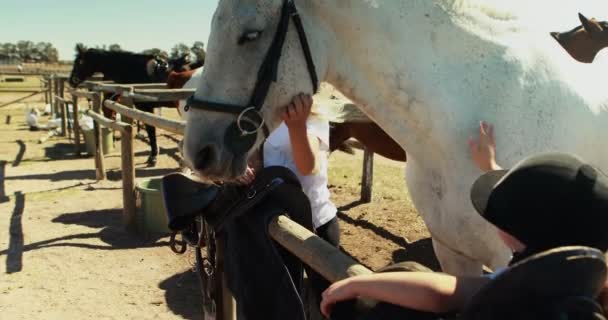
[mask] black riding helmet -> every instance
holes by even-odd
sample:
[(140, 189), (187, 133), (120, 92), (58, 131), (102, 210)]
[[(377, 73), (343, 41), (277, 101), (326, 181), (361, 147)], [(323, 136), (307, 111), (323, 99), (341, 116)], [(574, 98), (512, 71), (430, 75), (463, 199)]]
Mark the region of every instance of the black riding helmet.
[(608, 224), (608, 177), (602, 172), (573, 155), (561, 153), (545, 153), (528, 157), (509, 170), (501, 170), (488, 172), (476, 180), (471, 190), (471, 199), (476, 210), (488, 221), (500, 229), (512, 235), (526, 245), (525, 257), (545, 250), (563, 246), (581, 245), (595, 248), (605, 252), (608, 248), (608, 233), (605, 228)]

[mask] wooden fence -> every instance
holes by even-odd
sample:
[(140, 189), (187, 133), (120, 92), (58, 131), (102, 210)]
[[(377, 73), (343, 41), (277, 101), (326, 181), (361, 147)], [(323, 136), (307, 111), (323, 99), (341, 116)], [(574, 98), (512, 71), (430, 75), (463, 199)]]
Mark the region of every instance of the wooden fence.
[[(31, 95), (44, 93), (45, 103), (50, 104), (52, 116), (59, 116), (61, 120), (61, 128), (60, 135), (70, 138), (73, 130), (76, 156), (82, 152), (80, 137), (78, 98), (84, 98), (95, 103), (96, 98), (103, 100), (103, 96), (97, 97), (94, 93), (107, 94), (120, 94), (123, 102), (129, 101), (164, 102), (171, 102), (177, 100), (186, 99), (193, 94), (193, 89), (167, 89), (166, 83), (122, 84), (118, 84), (107, 81), (103, 81), (97, 76), (94, 81), (87, 81), (80, 86), (87, 90), (68, 90), (73, 98), (65, 99), (66, 83), (69, 78), (67, 74), (40, 74), (42, 87), (40, 91)], [(364, 155), (361, 185), (361, 202), (366, 203), (372, 202), (373, 168), (373, 153), (364, 148), (361, 144), (353, 143), (354, 147), (364, 151)], [(100, 167), (103, 166), (102, 160), (96, 159), (96, 170), (100, 172)], [(69, 105), (72, 105), (72, 127), (68, 118), (69, 112)], [(176, 128), (175, 124), (170, 132), (178, 133), (183, 135), (183, 132), (175, 132)], [(98, 173), (97, 178), (105, 177), (105, 173)], [(13, 101), (2, 106), (14, 103), (19, 101)], [(97, 112), (101, 113), (101, 106)]]
[[(102, 180), (106, 178), (101, 139), (101, 127), (107, 127), (121, 132), (121, 159), (124, 215), (124, 222), (128, 230), (137, 231), (134, 149), (133, 121), (136, 120), (176, 134), (183, 135), (185, 130), (185, 122), (167, 119), (157, 115), (139, 111), (133, 108), (133, 102), (138, 101), (154, 101), (167, 102), (186, 98), (193, 94), (193, 90), (182, 89), (172, 90), (155, 87), (151, 85), (129, 85), (90, 83), (86, 85), (91, 91), (81, 90), (70, 90), (75, 115), (77, 114), (79, 97), (92, 100), (93, 108), (85, 112), (94, 119), (94, 131), (96, 148), (95, 163), (97, 179)], [(372, 273), (372, 272), (303, 227), (297, 224), (285, 216), (278, 216), (270, 223), (268, 231), (272, 238), (330, 281), (335, 281), (356, 275)], [(121, 103), (108, 100), (103, 102), (105, 107), (121, 114), (122, 121), (116, 121), (104, 117), (101, 111), (103, 95), (109, 93), (121, 95)], [(234, 308), (231, 298), (224, 302), (225, 312), (220, 312), (222, 319), (234, 319)], [(225, 295), (231, 297), (225, 287)], [(372, 171), (367, 171), (370, 176)], [(78, 136), (77, 130), (74, 136)]]

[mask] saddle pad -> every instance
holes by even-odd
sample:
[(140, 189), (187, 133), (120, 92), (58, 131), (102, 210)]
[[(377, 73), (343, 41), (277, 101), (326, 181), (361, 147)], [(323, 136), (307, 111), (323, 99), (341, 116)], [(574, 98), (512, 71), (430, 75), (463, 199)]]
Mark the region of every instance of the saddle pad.
[(220, 190), (219, 186), (211, 184), (205, 184), (194, 180), (190, 177), (181, 173), (173, 173), (163, 177), (161, 183), (161, 192), (163, 196), (163, 204), (168, 217), (169, 224), (169, 228), (174, 231), (178, 231), (183, 230), (189, 226), (193, 219), (212, 203), (218, 195)]

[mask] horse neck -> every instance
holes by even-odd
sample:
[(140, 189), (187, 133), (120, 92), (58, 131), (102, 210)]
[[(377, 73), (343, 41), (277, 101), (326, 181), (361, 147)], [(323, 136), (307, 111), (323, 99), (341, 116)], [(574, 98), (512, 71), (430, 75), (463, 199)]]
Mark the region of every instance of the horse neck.
[[(557, 39), (558, 43), (575, 59), (580, 62), (587, 63), (592, 63), (595, 58), (600, 51), (608, 45), (608, 43), (603, 43), (602, 41), (590, 40), (588, 33), (581, 34), (583, 35), (577, 34), (573, 35), (564, 39), (560, 38)], [(579, 38), (584, 37), (584, 41)], [(576, 37), (580, 39), (573, 39)]]
[(608, 47), (608, 36), (604, 36), (602, 39), (597, 41), (594, 45), (592, 53), (592, 61), (596, 58), (599, 53), (599, 52)]
[(430, 150), (424, 138), (429, 136), (430, 121), (437, 111), (429, 110), (429, 101), (433, 101), (435, 82), (428, 70), (441, 70), (443, 64), (448, 64), (455, 59), (463, 59), (468, 55), (467, 48), (480, 48), (484, 36), (468, 32), (455, 24), (450, 13), (439, 5), (450, 6), (454, 0), (418, 1), (380, 1), (368, 0), (361, 1), (331, 1), (320, 1), (305, 9), (316, 11), (308, 13), (320, 20), (315, 24), (329, 28), (320, 32), (326, 36), (328, 64), (324, 80), (332, 84), (356, 104), (406, 150)]
[(114, 54), (101, 54), (96, 57), (96, 71), (104, 74), (104, 79), (122, 83), (149, 82), (150, 78), (147, 72), (146, 65), (149, 59), (142, 55), (125, 54), (121, 53), (116, 53)]

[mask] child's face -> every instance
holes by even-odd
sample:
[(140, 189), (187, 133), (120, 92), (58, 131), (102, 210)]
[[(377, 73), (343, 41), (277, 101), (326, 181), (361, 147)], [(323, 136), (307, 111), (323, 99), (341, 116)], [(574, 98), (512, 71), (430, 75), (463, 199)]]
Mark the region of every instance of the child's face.
[(514, 252), (520, 252), (524, 251), (526, 247), (523, 243), (513, 236), (504, 231), (500, 229), (497, 229), (499, 237), (502, 239), (503, 243), (504, 243)]

